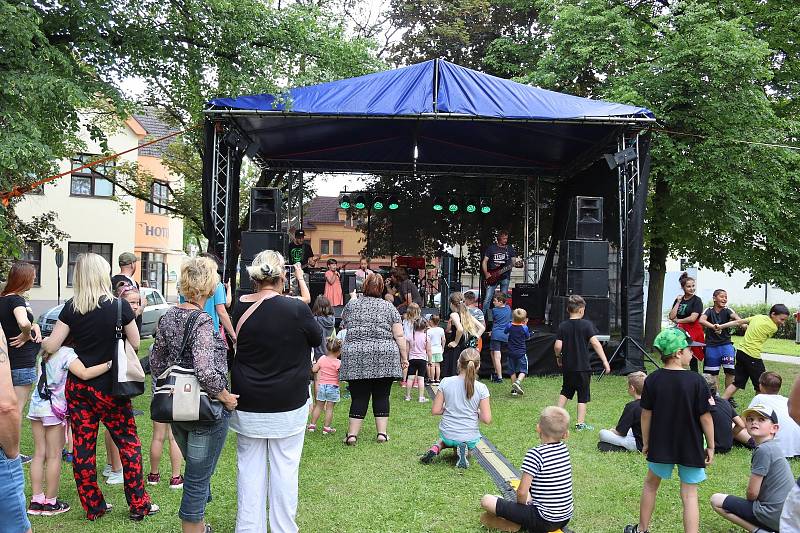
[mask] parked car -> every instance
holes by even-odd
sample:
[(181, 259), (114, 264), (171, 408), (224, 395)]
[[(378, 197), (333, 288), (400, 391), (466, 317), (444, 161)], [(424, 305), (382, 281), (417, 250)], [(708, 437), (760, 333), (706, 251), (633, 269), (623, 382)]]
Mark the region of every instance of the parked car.
[[(153, 336), (159, 319), (164, 315), (171, 304), (168, 304), (163, 296), (157, 289), (144, 287), (140, 289), (144, 306), (145, 305), (142, 317), (142, 325), (141, 336), (146, 337)], [(61, 311), (64, 303), (48, 310), (40, 315), (37, 322), (41, 330), (42, 336), (46, 337), (50, 335)]]

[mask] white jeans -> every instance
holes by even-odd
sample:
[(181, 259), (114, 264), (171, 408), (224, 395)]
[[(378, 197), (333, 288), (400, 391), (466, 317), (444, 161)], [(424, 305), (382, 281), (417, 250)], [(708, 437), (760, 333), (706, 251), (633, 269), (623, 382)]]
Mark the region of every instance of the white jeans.
[(787, 532), (800, 531), (800, 487), (795, 483), (789, 493), (784, 503), (782, 513), (780, 519), (780, 532)]
[(630, 451), (637, 451), (636, 441), (630, 429), (626, 436), (621, 436), (609, 430), (603, 429), (599, 433), (599, 439), (600, 441), (623, 447)]
[[(297, 434), (283, 438), (270, 439), (254, 438), (238, 435), (237, 455), (238, 459), (238, 508), (236, 526), (236, 533), (267, 533), (268, 529), (275, 533), (297, 533), (296, 517), (298, 498), (299, 465), (306, 431), (302, 431)], [(269, 522), (267, 522), (267, 495), (269, 506)]]

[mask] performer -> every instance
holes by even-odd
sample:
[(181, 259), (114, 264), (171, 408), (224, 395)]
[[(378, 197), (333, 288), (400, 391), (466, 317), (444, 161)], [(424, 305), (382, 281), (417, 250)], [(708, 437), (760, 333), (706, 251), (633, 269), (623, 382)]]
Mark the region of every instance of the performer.
[[(304, 241), (304, 230), (299, 229), (294, 232), (291, 244), (288, 249), (288, 259), (291, 264), (299, 263), (303, 271), (303, 278), (307, 286), (309, 286), (309, 273), (311, 268), (315, 266), (319, 256), (314, 255), (313, 250), (310, 244)], [(296, 295), (300, 295), (295, 276), (291, 278), (291, 286), (292, 292)]]
[(488, 312), (491, 307), (494, 294), (497, 289), (504, 293), (508, 293), (511, 271), (514, 266), (521, 267), (521, 258), (515, 256), (515, 252), (512, 246), (508, 245), (509, 233), (505, 230), (500, 230), (497, 235), (497, 242), (487, 247), (482, 260), (481, 267), (486, 283), (486, 290), (483, 305), (484, 315), (488, 316)]
[(367, 276), (374, 273), (370, 268), (370, 259), (366, 257), (361, 257), (359, 263), (359, 269), (355, 271), (356, 285), (356, 291), (360, 293), (362, 292), (363, 283)]

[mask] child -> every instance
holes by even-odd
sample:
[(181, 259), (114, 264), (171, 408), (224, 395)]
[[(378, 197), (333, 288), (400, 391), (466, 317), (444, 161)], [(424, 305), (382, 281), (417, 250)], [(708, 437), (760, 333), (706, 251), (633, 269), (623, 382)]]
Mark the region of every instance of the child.
[[(414, 331), (414, 324), (417, 319), (421, 318), (421, 309), (416, 303), (412, 303), (407, 306), (406, 311), (403, 316), (402, 324), (404, 336), (409, 350), (410, 350), (410, 339), (412, 338)], [(406, 368), (402, 370), (403, 375), (401, 382), (401, 387), (405, 388), (407, 385), (407, 381), (408, 369)]]
[[(179, 447), (176, 442), (172, 433), (170, 424), (152, 421), (152, 439), (149, 452), (150, 458), (150, 473), (148, 473), (146, 481), (148, 485), (158, 485), (160, 481), (160, 462), (163, 452), (164, 442), (168, 440), (170, 458), (171, 474), (169, 485), (169, 489), (178, 490), (183, 488), (184, 479), (181, 473), (181, 465), (183, 457)], [(156, 376), (152, 376), (152, 387), (155, 388)], [(152, 344), (150, 350), (152, 353)]]
[(496, 292), (493, 298), (492, 302), (494, 306), (492, 312), (493, 321), (490, 340), (490, 347), (493, 364), (493, 373), (490, 380), (495, 383), (502, 383), (502, 367), (501, 363), (502, 351), (507, 348), (508, 336), (504, 329), (511, 323), (512, 313), (511, 309), (506, 305), (507, 295), (502, 292)]
[(731, 331), (728, 327), (723, 329), (718, 326), (740, 318), (735, 311), (727, 307), (727, 292), (722, 289), (716, 289), (713, 293), (714, 306), (706, 309), (699, 319), (699, 323), (705, 327), (705, 356), (703, 364), (703, 373), (718, 376), (721, 366), (724, 372), (726, 389), (733, 382), (735, 363), (735, 349), (731, 340)]
[(643, 372), (639, 371), (627, 375), (628, 394), (634, 399), (626, 404), (615, 428), (600, 430), (599, 435), (598, 450), (603, 451), (642, 451), (641, 409), (640, 402), (643, 386), (647, 375)]
[(327, 262), (328, 271), (325, 272), (325, 284), (324, 295), (329, 301), (331, 306), (340, 306), (344, 305), (341, 281), (341, 276), (338, 270), (338, 264), (336, 260), (330, 257)]
[(569, 297), (567, 304), (568, 319), (559, 324), (557, 335), (554, 348), (558, 366), (563, 368), (563, 383), (557, 406), (564, 408), (568, 400), (571, 400), (577, 391), (577, 422), (575, 426), (577, 431), (592, 430), (592, 426), (585, 423), (587, 405), (590, 400), (591, 367), (590, 355), (586, 345), (590, 344), (601, 361), (607, 374), (611, 371), (603, 349), (597, 337), (598, 332), (593, 323), (583, 318), (586, 304), (584, 299), (576, 293)]
[(508, 337), (509, 367), (512, 383), (512, 390), (511, 394), (515, 396), (524, 394), (521, 384), (525, 377), (528, 371), (527, 348), (527, 342), (531, 337), (527, 324), (527, 313), (525, 309), (518, 308), (513, 310), (512, 315), (512, 323), (507, 325), (503, 331)]
[(440, 383), (441, 363), (443, 360), (443, 356), (445, 340), (445, 334), (444, 329), (439, 326), (440, 322), (440, 318), (437, 314), (430, 317), (430, 326), (426, 333), (430, 343), (431, 351), (431, 362), (429, 368), (429, 373), (428, 377), (432, 384), (436, 384)]
[(325, 414), (323, 434), (333, 434), (337, 430), (331, 426), (335, 404), (340, 401), (339, 380), (339, 370), (341, 366), (340, 355), (342, 342), (334, 337), (330, 337), (326, 343), (327, 354), (313, 364), (312, 371), (318, 374), (318, 388), (316, 396), (316, 402), (312, 411), (311, 420), (307, 427), (308, 432), (316, 431), (316, 424), (324, 407)]
[(764, 405), (776, 413), (780, 427), (775, 440), (787, 458), (794, 457), (800, 455), (800, 426), (789, 416), (788, 403), (788, 398), (779, 394), (783, 381), (780, 375), (775, 372), (768, 371), (763, 373), (759, 379), (761, 393), (756, 395), (750, 402), (751, 409), (754, 405)]
[[(52, 516), (64, 513), (70, 510), (70, 506), (67, 502), (57, 499), (61, 468), (62, 450), (65, 443), (65, 430), (67, 423), (67, 404), (65, 394), (65, 387), (69, 371), (82, 380), (93, 379), (109, 371), (111, 366), (110, 362), (86, 368), (73, 349), (67, 346), (69, 340), (54, 354), (43, 353), (39, 374), (39, 380), (31, 395), (28, 417), (31, 423), (35, 449), (30, 468), (32, 496), (28, 511), (30, 515)], [(45, 480), (47, 487), (46, 495), (44, 490)]]
[(446, 447), (455, 448), (458, 468), (469, 468), (468, 451), (474, 449), (480, 439), (479, 422), (491, 424), (491, 413), (488, 387), (476, 380), (480, 362), (480, 353), (473, 348), (466, 348), (460, 354), (458, 362), (459, 373), (455, 376), (447, 377), (442, 380), (432, 406), (431, 414), (442, 416), (439, 426), (439, 439), (420, 460), (424, 464), (429, 464)]
[(318, 295), (314, 302), (312, 309), (312, 313), (316, 321), (322, 329), (319, 345), (314, 347), (314, 360), (316, 361), (326, 354), (326, 344), (327, 340), (332, 334), (335, 328), (335, 316), (332, 308), (331, 303), (327, 297), (322, 295)]
[(469, 313), (479, 322), (485, 327), (486, 325), (484, 313), (478, 305), (478, 302), (475, 293), (472, 291), (468, 291), (464, 293), (464, 299)]
[(714, 424), (714, 442), (715, 454), (721, 454), (728, 453), (733, 447), (734, 439), (744, 446), (752, 449), (756, 445), (745, 429), (745, 423), (732, 407), (729, 402), (718, 395), (718, 379), (717, 375), (703, 374), (709, 388), (712, 420)]
[[(624, 527), (624, 533), (644, 533), (648, 530), (661, 480), (671, 478), (674, 467), (678, 465), (681, 498), (683, 505), (683, 527), (685, 533), (699, 533), (699, 510), (696, 485), (706, 478), (704, 467), (710, 465), (714, 457), (713, 423), (709, 408), (709, 391), (704, 379), (698, 373), (685, 371), (694, 355), (689, 347), (700, 343), (693, 343), (687, 333), (677, 328), (670, 328), (660, 332), (654, 341), (654, 347), (660, 352), (664, 366), (651, 374), (645, 380), (640, 404), (642, 409), (641, 421), (643, 446), (642, 453), (647, 457), (648, 467), (641, 496), (639, 524)], [(704, 453), (703, 436), (708, 444)]]
[(725, 519), (751, 532), (766, 533), (766, 531), (778, 531), (782, 509), (787, 496), (794, 485), (794, 478), (789, 464), (775, 438), (779, 430), (778, 418), (773, 410), (763, 405), (756, 405), (744, 411), (748, 432), (753, 436), (757, 445), (751, 458), (751, 473), (746, 492), (746, 498), (717, 493), (711, 496), (711, 507)]
[(552, 531), (563, 529), (572, 517), (574, 506), (572, 490), (572, 473), (569, 451), (563, 440), (568, 437), (569, 415), (563, 408), (552, 406), (543, 409), (536, 429), (542, 444), (528, 450), (521, 465), (522, 477), (516, 492), (517, 502), (509, 502), (498, 496), (484, 495), (480, 503), (485, 512), (481, 516), (481, 523), (488, 528), (513, 532), (524, 528), (529, 531)]
[(743, 339), (737, 349), (735, 359), (734, 382), (727, 387), (722, 396), (724, 398), (730, 400), (738, 389), (745, 389), (748, 378), (752, 383), (756, 393), (760, 392), (758, 379), (765, 369), (761, 354), (764, 343), (776, 333), (779, 326), (783, 325), (789, 315), (789, 309), (784, 304), (776, 304), (771, 307), (769, 315), (755, 315), (743, 319), (735, 320), (719, 325), (718, 329), (724, 329), (734, 326), (748, 325)]
[(421, 316), (415, 320), (413, 328), (412, 336), (409, 340), (410, 349), (408, 353), (409, 365), (407, 374), (410, 379), (407, 384), (405, 400), (410, 402), (412, 390), (416, 383), (419, 395), (418, 400), (420, 404), (429, 401), (425, 394), (425, 377), (427, 373), (427, 368), (432, 356), (432, 352), (431, 343), (426, 333), (427, 323)]

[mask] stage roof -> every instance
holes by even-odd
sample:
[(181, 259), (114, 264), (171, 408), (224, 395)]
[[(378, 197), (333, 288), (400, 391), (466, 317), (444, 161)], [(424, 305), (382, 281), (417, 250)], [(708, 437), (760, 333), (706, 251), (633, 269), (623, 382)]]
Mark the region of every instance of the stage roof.
[(655, 121), (653, 113), (644, 108), (577, 97), (537, 88), (477, 72), (442, 60), (433, 60), (398, 69), (291, 90), (277, 96), (267, 94), (213, 99), (205, 112), (211, 120), (230, 120), (250, 141), (250, 153), (269, 167), (303, 169), (313, 171), (454, 173), (458, 174), (569, 177), (616, 148), (616, 140), (623, 129), (642, 129)]

